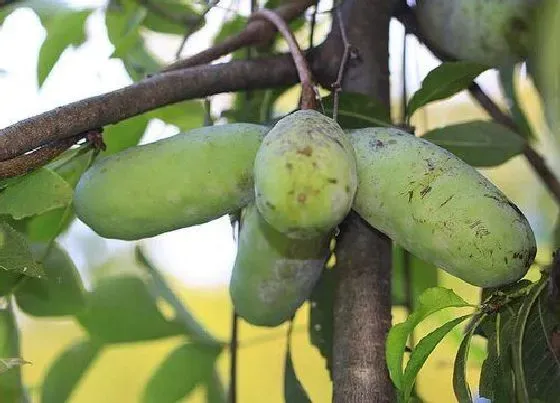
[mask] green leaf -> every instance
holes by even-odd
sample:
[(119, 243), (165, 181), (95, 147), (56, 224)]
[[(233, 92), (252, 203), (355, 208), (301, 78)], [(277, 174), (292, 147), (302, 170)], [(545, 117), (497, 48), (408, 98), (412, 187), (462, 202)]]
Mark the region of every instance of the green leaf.
[(448, 333), (459, 324), (472, 316), (470, 315), (465, 315), (450, 321), (441, 326), (421, 339), (415, 347), (412, 352), (403, 375), (404, 401), (408, 401), (411, 393), (418, 373), (431, 353), (432, 353), (435, 348)]
[(418, 298), (417, 307), (415, 311), (410, 315), (405, 322), (393, 326), (389, 332), (386, 343), (386, 359), (390, 376), (398, 390), (404, 390), (403, 379), (403, 362), (407, 341), (410, 334), (416, 326), (428, 316), (443, 309), (451, 307), (467, 307), (471, 306), (458, 296), (452, 290), (439, 287), (435, 287), (427, 290)]
[[(147, 28), (153, 31), (170, 34), (183, 35), (195, 30), (203, 24), (204, 20), (199, 21), (200, 17), (191, 6), (183, 1), (171, 0), (158, 0), (153, 2), (155, 8), (149, 9), (143, 21), (143, 25)], [(171, 19), (167, 16), (173, 16)]]
[[(22, 180), (0, 192), (0, 214), (9, 214), (15, 219), (20, 219), (43, 213), (47, 211), (66, 206), (72, 201), (73, 193), (72, 187), (59, 175), (52, 171), (46, 168), (41, 168), (25, 176)], [(33, 197), (33, 195), (40, 195), (40, 197)]]
[(402, 248), (393, 242), (392, 255), (392, 279), (391, 283), (392, 291), (392, 304), (397, 305), (406, 306), (408, 301), (406, 296), (407, 288), (405, 272), (405, 262), (408, 260), (410, 279), (410, 288), (412, 292), (411, 301), (413, 304), (417, 299), (426, 289), (438, 286), (438, 272), (436, 266), (430, 263), (425, 262)]
[(436, 68), (428, 73), (426, 77), (423, 81), (421, 87), (412, 97), (408, 102), (407, 109), (408, 117), (412, 117), (415, 111), (420, 108), (431, 102), (447, 98), (452, 96), (470, 86), (475, 78), (488, 68), (484, 65), (468, 62), (444, 62)]
[(127, 148), (138, 144), (144, 134), (150, 118), (145, 114), (144, 114), (120, 122), (114, 125), (109, 126), (105, 128), (103, 136), (104, 141), (107, 147), (101, 155), (109, 155), (123, 150)]
[(520, 106), (516, 90), (516, 78), (518, 75), (519, 65), (509, 65), (499, 69), (500, 84), (511, 116), (516, 124), (519, 134), (526, 139), (531, 139), (535, 137), (530, 126), (526, 116)]
[(293, 365), (291, 354), (290, 338), (288, 335), (288, 343), (286, 351), (285, 361), (284, 384), (284, 397), (286, 402), (295, 403), (312, 403), (296, 374)]
[[(83, 285), (79, 274), (68, 254), (55, 243), (49, 250), (47, 256), (42, 262), (46, 275), (39, 279), (35, 278), (27, 279), (25, 283), (17, 289), (15, 294), (17, 304), (25, 313), (35, 316), (59, 316), (76, 314), (85, 307), (85, 298)], [(44, 244), (33, 247), (36, 257), (43, 256), (48, 246)]]
[(206, 384), (206, 403), (227, 403), (227, 396), (215, 366), (212, 375)]
[(485, 317), (485, 314), (481, 314), (478, 318), (476, 318), (474, 323), (466, 333), (456, 355), (454, 364), (453, 381), (454, 392), (459, 403), (469, 403), (473, 402), (469, 386), (466, 380), (466, 368), (471, 340), (475, 331)]
[(92, 363), (101, 351), (102, 345), (90, 340), (82, 340), (73, 344), (58, 356), (48, 370), (42, 385), (41, 403), (58, 403), (68, 401), (73, 391)]
[(39, 54), (37, 74), (39, 86), (42, 86), (45, 80), (62, 53), (67, 47), (72, 45), (77, 46), (83, 43), (85, 39), (85, 22), (91, 11), (68, 12), (60, 13), (48, 18), (43, 18), (43, 23), (47, 33), (46, 39), (43, 43)]
[(5, 222), (0, 222), (0, 268), (2, 271), (11, 272), (14, 274), (24, 275), (30, 277), (43, 277), (45, 273), (41, 265), (35, 261), (29, 246), (25, 238), (18, 232)]
[[(29, 240), (37, 242), (47, 242), (55, 238), (62, 232), (67, 229), (74, 216), (71, 205), (56, 209), (28, 218), (25, 223), (26, 233)], [(58, 174), (74, 189), (83, 173), (87, 170), (93, 159), (93, 153), (89, 151), (87, 152), (73, 153), (70, 158), (54, 166), (54, 171)]]
[(325, 360), (326, 367), (332, 380), (332, 355), (333, 333), (333, 308), (335, 281), (335, 274), (333, 269), (326, 268), (323, 272), (320, 279), (314, 289), (309, 300), (310, 316), (308, 332), (310, 341), (319, 351), (322, 356)]
[[(19, 334), (11, 302), (5, 301), (0, 309), (0, 358), (14, 358), (16, 359), (20, 357)], [(0, 374), (0, 396), (2, 402), (26, 402), (26, 393), (22, 383), (21, 366), (17, 366), (10, 370)]]
[(146, 387), (142, 401), (146, 403), (174, 403), (190, 394), (198, 385), (209, 382), (213, 374), (214, 365), (221, 351), (221, 347), (214, 345), (192, 344), (184, 344), (169, 354), (150, 379)]
[(151, 111), (146, 115), (150, 118), (157, 118), (163, 120), (165, 123), (177, 126), (182, 131), (186, 131), (203, 125), (204, 107), (201, 101), (186, 101), (171, 105)]
[(506, 127), (489, 121), (469, 121), (471, 122), (447, 126), (427, 132), (423, 138), (444, 148), (453, 153), (467, 163), (473, 166), (484, 167), (496, 166), (505, 162), (514, 156), (521, 154), (526, 144), (524, 139)]
[(223, 42), (223, 40), (232, 35), (241, 32), (247, 25), (248, 21), (247, 17), (236, 15), (234, 18), (222, 24), (220, 31), (217, 34), (214, 39), (214, 44), (218, 43)]
[[(339, 97), (338, 122), (343, 129), (353, 129), (377, 126), (387, 127), (391, 126), (390, 112), (385, 106), (373, 98), (360, 93), (344, 92), (340, 92)], [(325, 114), (332, 117), (334, 106), (334, 93), (320, 100)]]
[(259, 124), (268, 123), (272, 120), (274, 111), (274, 103), (291, 87), (281, 87), (281, 88), (262, 90), (251, 91), (250, 93), (237, 93), (234, 100), (232, 109), (222, 111), (221, 116), (227, 118), (229, 123), (252, 123)]
[(78, 315), (78, 320), (91, 336), (108, 343), (115, 343), (152, 340), (179, 334), (184, 331), (177, 323), (166, 320), (158, 309), (154, 299), (143, 281), (136, 277), (128, 276), (101, 278), (87, 298), (86, 303), (86, 309)]

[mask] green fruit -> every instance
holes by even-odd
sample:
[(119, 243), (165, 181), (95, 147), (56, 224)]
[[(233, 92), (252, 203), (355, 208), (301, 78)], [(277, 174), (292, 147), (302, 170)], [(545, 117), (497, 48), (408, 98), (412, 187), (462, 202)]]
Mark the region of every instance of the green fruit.
[(242, 208), (254, 198), (252, 174), (255, 155), (266, 132), (266, 127), (249, 124), (232, 124), (200, 128), (150, 144), (130, 148), (101, 160), (83, 175), (75, 190), (74, 204), (77, 216), (102, 237), (133, 240), (154, 236), (161, 233), (206, 222)]
[(270, 226), (260, 215), (255, 206), (251, 204), (245, 210), (242, 217), (237, 255), (229, 287), (231, 297), (237, 313), (251, 324), (262, 326), (276, 326), (290, 319), (311, 293), (322, 272), (325, 262), (329, 255), (329, 234), (315, 238), (299, 240), (290, 239)]
[(280, 120), (266, 136), (257, 154), (254, 165), (256, 204), (264, 219), (277, 230), (291, 237), (298, 238), (316, 237), (333, 229), (349, 212), (357, 185), (356, 163), (353, 149), (345, 134), (336, 122), (314, 110), (300, 110)]
[(474, 169), (449, 152), (425, 140), (395, 129), (379, 128), (368, 128), (351, 132), (350, 137), (357, 155), (359, 185), (353, 207), (366, 221), (420, 258), (437, 265), (451, 274), (477, 286), (492, 287), (510, 283), (525, 275), (536, 254), (536, 245), (534, 235), (526, 219), (517, 207), (489, 181)]
[(522, 60), (526, 57), (530, 46), (530, 28), (535, 7), (541, 0), (417, 0), (416, 13), (421, 34), (437, 49), (460, 60), (476, 62), (490, 66), (497, 66)]

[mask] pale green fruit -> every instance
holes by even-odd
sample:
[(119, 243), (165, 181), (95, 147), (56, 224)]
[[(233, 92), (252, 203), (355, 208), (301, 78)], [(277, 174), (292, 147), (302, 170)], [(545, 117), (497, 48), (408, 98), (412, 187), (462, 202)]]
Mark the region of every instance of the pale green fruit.
[(296, 240), (287, 237), (270, 226), (261, 216), (255, 206), (251, 204), (244, 210), (239, 237), (238, 251), (229, 287), (230, 294), (237, 314), (252, 324), (262, 326), (276, 326), (290, 319), (311, 293), (314, 286), (320, 277), (326, 260), (329, 256), (329, 235), (323, 235), (316, 238)]
[(357, 185), (356, 163), (352, 147), (343, 131), (336, 122), (314, 110), (300, 110), (280, 120), (266, 136), (256, 156), (254, 169), (255, 173), (255, 190), (257, 207), (266, 221), (278, 230), (291, 237), (298, 238), (315, 237), (331, 230), (346, 216), (350, 209)]
[(476, 62), (492, 67), (515, 62), (523, 59), (527, 56), (530, 45), (530, 31), (534, 10), (541, 0), (417, 0), (416, 13), (421, 33), (429, 42), (439, 50), (460, 60)]
[(536, 245), (534, 235), (526, 219), (519, 209), (488, 180), (477, 171), (449, 152), (425, 140), (395, 129), (381, 128), (370, 128), (352, 131), (350, 138), (356, 150), (359, 184), (353, 207), (366, 221), (420, 258), (433, 263), (469, 283), (483, 287), (494, 287), (512, 282), (525, 275), (536, 254)]
[(150, 144), (130, 148), (101, 160), (83, 175), (75, 190), (74, 205), (78, 217), (100, 235), (106, 238), (132, 240), (150, 237), (168, 231), (203, 223), (238, 210), (254, 199), (253, 186), (253, 164), (256, 153), (266, 132), (266, 127), (249, 124), (231, 124), (229, 125), (203, 127)]

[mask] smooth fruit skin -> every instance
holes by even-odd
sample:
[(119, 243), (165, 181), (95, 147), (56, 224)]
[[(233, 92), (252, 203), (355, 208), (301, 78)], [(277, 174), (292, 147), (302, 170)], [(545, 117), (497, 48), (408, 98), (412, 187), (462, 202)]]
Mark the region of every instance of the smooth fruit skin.
[(75, 190), (74, 205), (78, 217), (102, 237), (129, 240), (134, 240), (154, 236), (164, 232), (203, 223), (240, 209), (254, 199), (253, 186), (253, 162), (259, 146), (268, 128), (251, 124), (230, 124), (199, 128), (151, 144), (133, 147), (99, 161), (83, 175)]
[(493, 287), (510, 283), (525, 275), (536, 254), (536, 244), (534, 235), (526, 219), (517, 207), (488, 180), (477, 171), (449, 152), (427, 141), (396, 129), (380, 128), (354, 130), (349, 134), (357, 155), (359, 184), (353, 207), (366, 221), (420, 258), (433, 263), (455, 276), (475, 286)]
[(323, 235), (316, 238), (299, 240), (290, 239), (270, 226), (261, 216), (253, 203), (244, 210), (242, 218), (237, 255), (229, 287), (230, 294), (237, 314), (253, 325), (264, 326), (277, 326), (290, 319), (311, 293), (322, 272), (325, 262), (330, 253), (329, 246), (330, 235)]
[(278, 121), (265, 138), (256, 156), (254, 169), (255, 173), (255, 190), (257, 207), (266, 221), (279, 231), (291, 237), (298, 238), (316, 237), (333, 229), (349, 212), (357, 185), (356, 163), (353, 149), (342, 129), (331, 119), (314, 110), (300, 110)]
[(415, 9), (421, 34), (427, 39), (429, 43), (441, 51), (460, 60), (476, 62), (492, 67), (517, 62), (526, 57), (530, 47), (530, 28), (535, 8), (542, 0), (417, 0), (417, 5)]

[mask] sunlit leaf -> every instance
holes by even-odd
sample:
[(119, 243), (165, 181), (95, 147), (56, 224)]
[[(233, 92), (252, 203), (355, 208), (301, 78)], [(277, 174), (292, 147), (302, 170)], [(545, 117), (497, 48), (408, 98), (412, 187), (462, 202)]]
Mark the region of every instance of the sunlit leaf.
[(432, 130), (427, 133), (422, 137), (448, 150), (472, 166), (484, 167), (497, 166), (507, 161), (511, 158), (522, 153), (526, 143), (524, 139), (504, 126), (488, 121), (472, 121), (470, 122), (446, 126), (438, 129)]
[(147, 384), (142, 401), (146, 403), (174, 403), (190, 394), (197, 386), (208, 382), (213, 375), (213, 370), (215, 362), (221, 352), (221, 346), (211, 345), (196, 344), (183, 344), (169, 354), (152, 376)]
[(114, 125), (106, 126), (103, 134), (103, 138), (107, 148), (101, 155), (109, 155), (123, 150), (127, 148), (138, 144), (144, 134), (150, 118), (145, 114), (143, 114), (120, 122)]
[(42, 386), (41, 403), (55, 403), (66, 402), (69, 398), (79, 382), (87, 371), (92, 363), (101, 351), (102, 345), (89, 340), (82, 340), (73, 344), (59, 355), (51, 365), (47, 372)]
[(113, 343), (152, 340), (179, 334), (184, 331), (177, 323), (166, 320), (158, 308), (153, 297), (142, 280), (136, 277), (129, 276), (101, 278), (86, 299), (86, 309), (78, 315), (79, 321), (91, 336), (108, 343)]
[(486, 70), (486, 66), (470, 62), (444, 62), (436, 68), (428, 73), (426, 77), (423, 81), (421, 87), (412, 97), (408, 102), (407, 111), (409, 118), (413, 115), (416, 110), (433, 101), (444, 99), (450, 97), (463, 90), (468, 88), (476, 77)]
[(39, 55), (37, 72), (39, 86), (41, 86), (64, 50), (71, 45), (77, 46), (83, 43), (85, 39), (85, 22), (91, 11), (87, 10), (86, 11), (68, 12), (62, 12), (51, 17), (42, 19), (43, 24), (47, 33), (46, 38), (41, 47)]
[[(55, 243), (48, 251), (48, 255), (41, 261), (47, 275), (41, 278), (28, 278), (23, 285), (15, 291), (17, 305), (26, 313), (35, 316), (56, 316), (71, 315), (83, 310), (85, 297), (82, 282), (76, 267), (66, 252)], [(47, 251), (47, 244), (42, 244), (33, 248), (35, 257), (40, 259)]]
[[(72, 187), (58, 174), (46, 168), (41, 168), (25, 176), (22, 180), (0, 192), (0, 214), (8, 214), (16, 219), (20, 219), (43, 213), (47, 211), (66, 206), (71, 202), (73, 195)], [(40, 195), (40, 197), (33, 197), (33, 195)]]
[(466, 307), (471, 306), (451, 290), (440, 287), (435, 287), (427, 290), (420, 296), (414, 312), (409, 316), (405, 322), (395, 325), (390, 329), (386, 343), (386, 359), (390, 376), (398, 390), (404, 390), (403, 379), (403, 362), (407, 341), (410, 334), (416, 326), (420, 322), (430, 315), (443, 309), (450, 307)]

